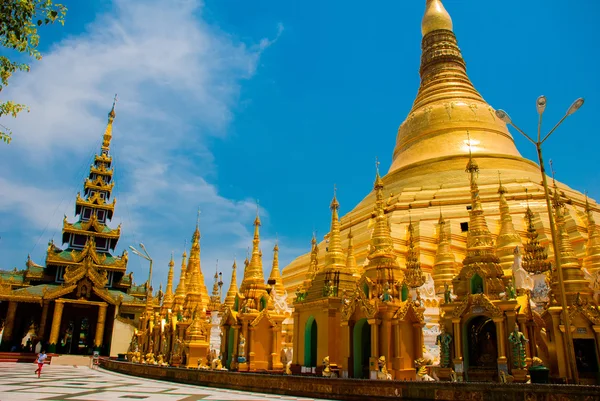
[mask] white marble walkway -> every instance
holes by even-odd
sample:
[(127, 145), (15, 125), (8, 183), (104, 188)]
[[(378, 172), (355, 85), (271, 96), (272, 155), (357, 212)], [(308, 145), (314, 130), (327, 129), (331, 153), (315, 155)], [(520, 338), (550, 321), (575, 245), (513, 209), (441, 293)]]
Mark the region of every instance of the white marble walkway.
[(25, 401), (34, 400), (57, 401), (67, 400), (80, 401), (130, 401), (134, 400), (157, 401), (237, 400), (242, 401), (260, 400), (307, 401), (315, 399), (253, 393), (230, 390), (180, 384), (140, 378), (118, 374), (104, 370), (93, 370), (87, 367), (45, 365), (40, 379), (34, 373), (37, 365), (18, 363), (0, 363), (0, 401)]

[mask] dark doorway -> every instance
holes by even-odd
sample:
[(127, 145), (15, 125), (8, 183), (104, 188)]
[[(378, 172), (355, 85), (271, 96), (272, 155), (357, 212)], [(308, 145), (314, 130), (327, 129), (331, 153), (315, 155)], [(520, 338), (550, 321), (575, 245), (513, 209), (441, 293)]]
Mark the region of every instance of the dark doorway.
[(369, 379), (369, 360), (371, 356), (371, 328), (366, 319), (361, 319), (355, 324), (353, 334), (353, 342), (354, 374), (353, 378), (362, 378)]
[(494, 322), (489, 318), (485, 316), (478, 316), (470, 320), (467, 325), (465, 334), (467, 351), (466, 354), (465, 367), (469, 381), (497, 381), (497, 341), (496, 328)]
[(585, 379), (592, 380), (597, 382), (599, 378), (599, 373), (598, 358), (596, 350), (596, 343), (594, 339), (573, 339), (573, 342), (578, 373), (581, 379)]
[(90, 305), (81, 305), (67, 304), (64, 309), (61, 324), (60, 336), (57, 346), (58, 353), (81, 355), (88, 355), (92, 354), (96, 323), (98, 311), (98, 307)]
[(304, 356), (304, 366), (309, 367), (317, 367), (317, 343), (318, 339), (317, 324), (313, 316), (310, 316), (306, 324), (305, 329), (305, 335), (304, 339), (305, 343)]

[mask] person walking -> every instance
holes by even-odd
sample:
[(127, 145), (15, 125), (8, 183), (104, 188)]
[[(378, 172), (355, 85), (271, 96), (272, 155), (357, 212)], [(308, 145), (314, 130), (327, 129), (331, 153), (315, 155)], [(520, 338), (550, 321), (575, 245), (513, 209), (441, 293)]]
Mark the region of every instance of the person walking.
[(37, 368), (35, 372), (38, 376), (39, 379), (41, 375), (42, 368), (44, 365), (45, 361), (47, 358), (47, 356), (44, 350), (42, 350), (38, 355), (36, 362), (38, 365), (38, 370)]

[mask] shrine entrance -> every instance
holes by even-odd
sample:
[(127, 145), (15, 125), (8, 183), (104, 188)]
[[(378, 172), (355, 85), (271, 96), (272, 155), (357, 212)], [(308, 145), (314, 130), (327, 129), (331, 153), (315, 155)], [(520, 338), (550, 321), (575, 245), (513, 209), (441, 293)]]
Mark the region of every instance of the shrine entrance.
[(64, 309), (61, 325), (60, 336), (57, 345), (57, 353), (80, 355), (88, 355), (92, 354), (94, 343), (93, 343), (98, 312), (96, 305), (90, 305), (66, 303)]
[(370, 375), (369, 368), (369, 360), (371, 356), (371, 328), (366, 319), (363, 318), (356, 322), (353, 331), (353, 350), (354, 370), (353, 378), (361, 378), (368, 379)]
[(573, 339), (573, 343), (578, 374), (582, 384), (596, 384), (600, 382), (600, 376), (598, 360), (598, 355), (596, 351), (596, 342), (593, 338), (587, 339), (579, 338), (581, 339)]
[(492, 319), (486, 316), (476, 316), (467, 323), (463, 338), (466, 349), (464, 353), (464, 366), (466, 375), (468, 381), (482, 381), (484, 382), (497, 381), (498, 377), (498, 371), (497, 362), (498, 356), (496, 327)]
[(317, 324), (313, 316), (310, 316), (306, 324), (305, 329), (304, 346), (305, 344), (304, 357), (304, 367), (317, 367), (317, 343), (318, 339)]

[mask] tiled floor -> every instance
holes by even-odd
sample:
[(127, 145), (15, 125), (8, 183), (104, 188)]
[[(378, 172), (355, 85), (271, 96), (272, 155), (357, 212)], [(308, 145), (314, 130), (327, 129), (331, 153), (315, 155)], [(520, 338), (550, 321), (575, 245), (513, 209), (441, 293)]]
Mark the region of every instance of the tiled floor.
[(50, 365), (45, 366), (40, 379), (33, 373), (36, 368), (35, 364), (0, 363), (0, 401), (24, 401), (35, 400), (58, 401), (62, 400), (85, 401), (132, 401), (136, 400), (153, 401), (175, 401), (220, 400), (257, 400), (308, 401), (312, 399), (286, 396), (270, 395), (179, 384), (132, 377), (101, 370), (92, 370), (87, 367), (82, 367)]

